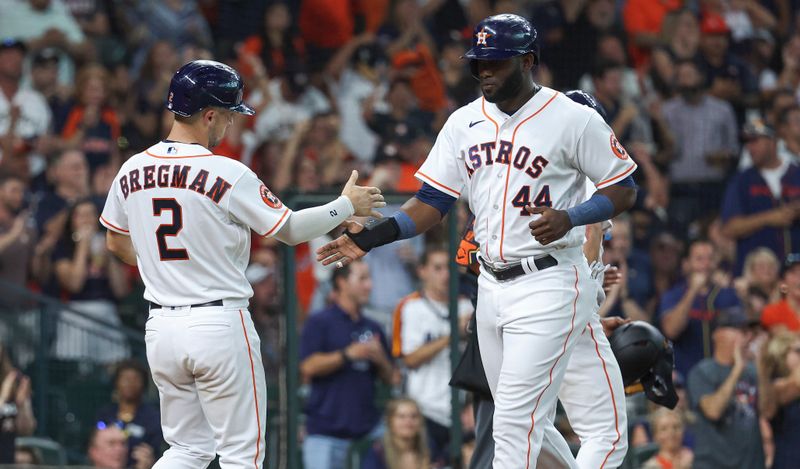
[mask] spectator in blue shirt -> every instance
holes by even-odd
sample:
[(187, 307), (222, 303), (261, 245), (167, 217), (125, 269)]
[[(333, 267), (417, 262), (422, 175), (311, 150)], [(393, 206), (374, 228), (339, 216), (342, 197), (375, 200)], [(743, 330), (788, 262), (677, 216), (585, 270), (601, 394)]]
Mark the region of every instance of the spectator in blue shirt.
[(702, 359), (710, 357), (712, 352), (711, 336), (713, 319), (720, 310), (742, 308), (734, 290), (723, 282), (720, 275), (716, 275), (716, 263), (713, 244), (706, 240), (696, 240), (689, 247), (687, 256), (683, 263), (685, 279), (663, 294), (658, 314), (658, 322), (665, 336), (673, 341), (674, 347), (676, 368), (684, 378), (693, 366)]
[(729, 236), (737, 240), (737, 258), (735, 274), (740, 276), (746, 256), (758, 247), (768, 247), (780, 258), (784, 258), (788, 253), (800, 251), (800, 224), (798, 220), (800, 213), (800, 167), (779, 158), (774, 130), (759, 119), (750, 122), (744, 128), (747, 149), (751, 155), (754, 166), (735, 175), (728, 185), (722, 208), (723, 231)]
[(389, 347), (381, 327), (378, 323), (363, 316), (362, 309), (369, 301), (372, 285), (368, 265), (360, 260), (332, 272), (334, 303), (327, 308), (310, 316), (302, 331), (300, 347), (300, 371), (311, 383), (311, 390), (305, 407), (307, 436), (303, 444), (304, 467), (318, 469), (344, 469), (351, 442), (376, 431), (381, 415), (374, 403), (377, 378), (387, 383), (391, 381), (393, 368), (389, 358)]

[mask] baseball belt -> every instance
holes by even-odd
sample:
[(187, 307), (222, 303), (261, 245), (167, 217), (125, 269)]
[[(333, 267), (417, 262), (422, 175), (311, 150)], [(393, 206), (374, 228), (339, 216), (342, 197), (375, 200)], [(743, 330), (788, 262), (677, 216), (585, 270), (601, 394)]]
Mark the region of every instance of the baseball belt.
[[(526, 274), (526, 273), (521, 264), (517, 264), (507, 268), (501, 269), (494, 269), (481, 258), (479, 258), (484, 268), (495, 277), (496, 280), (501, 281), (508, 281)], [(558, 262), (553, 256), (549, 255), (534, 259), (533, 263), (539, 271), (558, 265)]]
[[(208, 302), (199, 304), (187, 305), (191, 308), (206, 307), (223, 306), (223, 300), (215, 300)], [(153, 302), (149, 302), (149, 306), (150, 310), (157, 309), (171, 309), (178, 308), (184, 306), (163, 306)]]

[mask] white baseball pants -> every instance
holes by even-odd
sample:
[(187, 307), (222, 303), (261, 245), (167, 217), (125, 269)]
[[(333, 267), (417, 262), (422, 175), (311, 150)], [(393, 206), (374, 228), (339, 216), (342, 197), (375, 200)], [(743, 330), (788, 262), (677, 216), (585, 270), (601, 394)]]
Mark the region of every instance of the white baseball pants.
[(262, 469), (265, 452), (266, 408), (266, 385), (260, 350), (260, 340), (247, 309), (226, 309), (222, 307), (179, 308), (152, 309), (146, 325), (146, 345), (148, 361), (160, 396), (162, 429), (165, 441), (171, 446), (156, 463), (153, 469), (191, 469), (206, 468), (216, 454), (220, 454), (220, 466), (224, 469)]
[[(567, 366), (575, 346), (596, 308), (597, 282), (591, 279), (588, 265), (579, 247), (551, 253), (560, 262), (557, 266), (527, 274), (506, 282), (498, 282), (489, 272), (480, 274), (477, 310), (477, 325), (481, 355), (489, 385), (495, 401), (493, 432), (495, 447), (493, 469), (535, 469), (546, 431), (556, 432), (552, 420), (553, 411)], [(556, 451), (568, 451), (561, 458), (570, 462), (570, 467), (578, 467), (559, 433), (560, 442), (551, 442)]]

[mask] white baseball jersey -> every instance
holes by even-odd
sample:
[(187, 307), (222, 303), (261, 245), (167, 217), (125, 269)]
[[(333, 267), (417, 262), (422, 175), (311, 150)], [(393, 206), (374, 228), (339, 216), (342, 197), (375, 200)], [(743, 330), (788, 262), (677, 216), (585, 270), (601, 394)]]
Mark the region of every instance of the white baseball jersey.
[(531, 235), (528, 225), (532, 218), (523, 208), (528, 205), (567, 209), (585, 200), (585, 177), (599, 189), (614, 184), (634, 172), (636, 165), (616, 139), (611, 129), (593, 109), (574, 102), (561, 93), (547, 87), (543, 88), (511, 117), (481, 97), (454, 112), (443, 127), (430, 154), (416, 174), (417, 178), (454, 197), (459, 197), (466, 189), (470, 208), (476, 217), (475, 236), (484, 259), (499, 264), (548, 253), (555, 249), (580, 246), (584, 239), (584, 227), (575, 227), (561, 239), (543, 248)]
[(200, 145), (162, 141), (126, 161), (115, 178), (108, 196), (100, 221), (108, 229), (130, 236), (137, 255), (138, 266), (146, 287), (144, 299), (166, 306), (180, 306), (204, 303), (217, 300), (226, 300), (226, 306), (237, 304), (245, 306), (253, 292), (244, 274), (249, 260), (251, 229), (262, 237), (277, 234), (292, 212), (279, 201), (249, 168), (235, 160), (217, 155)]
[[(402, 299), (395, 312), (392, 351), (396, 357), (409, 354), (431, 341), (451, 334), (448, 306), (447, 302), (438, 302), (422, 296), (418, 291)], [(408, 371), (405, 393), (417, 402), (423, 415), (443, 426), (451, 427), (451, 403), (450, 396), (451, 390), (447, 381), (441, 378), (449, 375), (452, 371), (449, 347), (442, 350), (428, 362)], [(471, 302), (465, 298), (458, 298), (458, 317), (472, 314), (473, 309)]]

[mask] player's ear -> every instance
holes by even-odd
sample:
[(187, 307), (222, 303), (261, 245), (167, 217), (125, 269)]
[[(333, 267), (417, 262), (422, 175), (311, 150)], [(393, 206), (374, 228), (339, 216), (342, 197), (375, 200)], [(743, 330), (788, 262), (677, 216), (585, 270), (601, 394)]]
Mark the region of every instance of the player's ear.
[(529, 71), (533, 69), (535, 65), (535, 58), (533, 54), (532, 53), (528, 53), (521, 56), (521, 58), (522, 66), (524, 70)]

